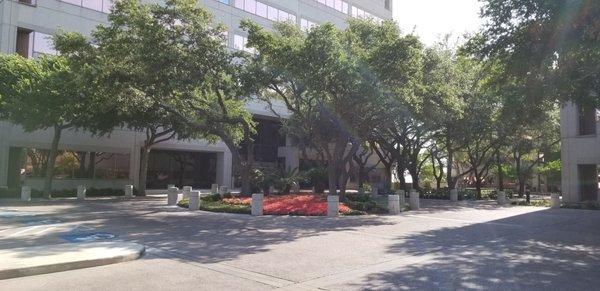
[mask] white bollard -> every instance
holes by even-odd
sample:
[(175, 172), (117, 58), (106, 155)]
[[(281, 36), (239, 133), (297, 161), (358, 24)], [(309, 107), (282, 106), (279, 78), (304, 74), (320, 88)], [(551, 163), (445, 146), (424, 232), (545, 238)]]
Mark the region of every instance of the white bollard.
[(218, 193), (219, 185), (217, 184), (211, 184), (211, 194), (216, 194)]
[(498, 205), (505, 205), (507, 201), (506, 200), (506, 196), (504, 191), (498, 191), (498, 195), (497, 200)]
[(167, 197), (167, 201), (168, 205), (175, 205), (177, 204), (178, 192), (179, 189), (176, 187), (170, 187), (168, 188)]
[(417, 210), (420, 208), (419, 197), (419, 192), (418, 192), (415, 190), (411, 190), (409, 200), (409, 202), (411, 210)]
[(389, 214), (397, 215), (398, 214), (401, 212), (400, 203), (400, 196), (398, 195), (388, 195), (388, 206)]
[(328, 195), (327, 198), (327, 216), (330, 217), (335, 217), (339, 216), (339, 196), (335, 195)]
[(124, 189), (125, 198), (133, 198), (133, 189), (134, 189), (133, 185), (126, 185), (125, 184)]
[(560, 197), (558, 193), (552, 193), (551, 196), (551, 208), (560, 208), (561, 206), (561, 202)]
[(254, 194), (252, 194), (251, 207), (251, 215), (255, 216), (259, 216), (263, 215), (263, 204), (264, 194), (258, 193)]
[(298, 182), (293, 182), (292, 191), (292, 193), (296, 193), (296, 194), (300, 192), (300, 186)]
[(405, 191), (400, 189), (398, 190), (396, 190), (396, 195), (398, 195), (399, 196), (400, 212), (403, 212), (406, 204), (405, 197)]
[(227, 186), (220, 186), (218, 189), (218, 193), (222, 196), (230, 192), (229, 191), (229, 190)]
[(193, 190), (191, 186), (184, 186), (183, 189), (183, 193), (182, 198), (185, 199), (189, 199), (190, 192)]
[(31, 201), (31, 187), (27, 186), (22, 186), (21, 191), (21, 201)]
[(200, 204), (200, 191), (190, 191), (188, 194), (189, 203), (188, 208), (191, 211), (195, 211), (199, 210)]
[(455, 202), (459, 201), (458, 200), (458, 189), (451, 189), (450, 192), (450, 201)]
[(80, 184), (77, 188), (77, 199), (80, 200), (84, 200), (86, 197), (86, 191), (87, 191), (85, 186), (81, 185)]

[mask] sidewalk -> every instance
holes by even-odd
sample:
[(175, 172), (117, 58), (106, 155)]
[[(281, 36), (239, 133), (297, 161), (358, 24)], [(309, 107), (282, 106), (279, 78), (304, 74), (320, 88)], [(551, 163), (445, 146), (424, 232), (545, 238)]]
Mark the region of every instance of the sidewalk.
[(139, 244), (119, 241), (104, 242), (69, 243), (18, 248), (0, 250), (0, 280), (4, 279), (50, 273), (117, 263), (127, 261), (134, 260), (142, 256), (145, 251), (145, 247)]

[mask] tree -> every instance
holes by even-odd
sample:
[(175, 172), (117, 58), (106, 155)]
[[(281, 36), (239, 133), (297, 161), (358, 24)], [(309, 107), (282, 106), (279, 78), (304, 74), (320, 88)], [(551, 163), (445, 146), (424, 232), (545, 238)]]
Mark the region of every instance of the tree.
[(58, 148), (62, 132), (67, 129), (83, 128), (92, 130), (96, 132), (109, 132), (112, 128), (111, 123), (103, 124), (97, 124), (95, 120), (100, 119), (103, 112), (98, 111), (98, 104), (92, 96), (90, 88), (86, 82), (82, 82), (79, 72), (74, 70), (66, 57), (62, 56), (42, 56), (36, 59), (26, 59), (17, 55), (0, 55), (0, 96), (3, 96), (2, 117), (23, 127), (26, 132), (40, 130), (53, 129), (53, 136), (45, 164), (44, 197), (50, 198)]
[[(275, 32), (270, 32), (251, 22), (243, 22), (241, 26), (249, 32), (248, 45), (256, 49), (263, 65), (264, 79), (267, 89), (262, 92), (267, 100), (274, 97), (282, 100), (292, 115), (285, 123), (289, 133), (298, 144), (310, 146), (326, 158), (328, 172), (329, 190), (332, 195), (338, 190), (342, 199), (348, 178), (349, 165), (353, 156), (366, 141), (371, 130), (377, 125), (385, 122), (381, 111), (390, 101), (387, 93), (393, 89), (383, 78), (384, 65), (392, 66), (402, 64), (406, 46), (393, 22), (384, 22), (381, 26), (367, 21), (351, 20), (347, 30), (339, 30), (329, 23), (313, 28), (305, 34), (293, 24), (279, 24), (275, 26)], [(388, 52), (399, 53), (384, 61), (383, 47)]]
[[(119, 108), (113, 118), (127, 128), (145, 132), (146, 136), (141, 148), (141, 153), (138, 192), (143, 195), (145, 191), (148, 157), (153, 146), (170, 139), (204, 138), (214, 142), (219, 135), (231, 149), (232, 143), (216, 132), (228, 131), (210, 122), (216, 111), (242, 112), (244, 107), (235, 101), (224, 102), (213, 89), (214, 85), (226, 75), (221, 64), (232, 59), (225, 46), (224, 25), (214, 25), (212, 16), (204, 9), (197, 7), (197, 2), (190, 0), (170, 0), (163, 4), (142, 4), (137, 0), (117, 1), (108, 19), (109, 25), (100, 26), (93, 32), (91, 42), (79, 34), (65, 33), (59, 37), (59, 48), (71, 57), (79, 60), (84, 66), (93, 67), (87, 71), (108, 102)], [(190, 119), (200, 125), (190, 125)]]
[(593, 0), (484, 0), (481, 15), (486, 21), (480, 34), (469, 42), (469, 50), (482, 57), (498, 60), (506, 67), (507, 74), (520, 78), (525, 82), (527, 105), (534, 104), (547, 100), (574, 101), (579, 104), (600, 107), (600, 51), (597, 46), (600, 35), (600, 28), (597, 23), (600, 19), (600, 2)]

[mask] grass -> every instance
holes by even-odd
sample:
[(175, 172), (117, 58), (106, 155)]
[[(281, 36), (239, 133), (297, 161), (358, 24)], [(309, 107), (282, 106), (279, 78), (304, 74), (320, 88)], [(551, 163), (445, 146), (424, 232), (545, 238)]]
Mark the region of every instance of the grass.
[(547, 207), (551, 207), (551, 200), (545, 199), (541, 200), (531, 200), (530, 203), (528, 203), (524, 200), (520, 200), (511, 202), (511, 205), (528, 206)]
[[(204, 211), (215, 212), (228, 213), (251, 214), (251, 206), (242, 204), (230, 204), (226, 203), (221, 200), (216, 201), (212, 201), (208, 199), (202, 199), (199, 209)], [(189, 202), (186, 198), (179, 201), (178, 206), (185, 208), (189, 208)]]

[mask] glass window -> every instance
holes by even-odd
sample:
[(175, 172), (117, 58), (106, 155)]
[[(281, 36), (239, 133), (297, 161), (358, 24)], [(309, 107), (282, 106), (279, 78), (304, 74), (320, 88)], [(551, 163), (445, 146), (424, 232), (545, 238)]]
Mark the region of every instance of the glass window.
[(250, 13), (255, 14), (256, 12), (256, 1), (254, 0), (245, 0), (244, 10)]
[(346, 14), (348, 14), (348, 3), (344, 1), (342, 4), (342, 12)]
[(294, 23), (296, 23), (296, 16), (293, 14), (288, 14), (288, 19)]
[(82, 0), (82, 6), (86, 8), (92, 9), (98, 11), (102, 11), (103, 6), (102, 1), (103, 0)]
[(342, 1), (340, 0), (335, 0), (334, 5), (334, 9), (338, 10), (339, 11), (343, 10), (342, 9)]
[(33, 50), (34, 54), (48, 54), (55, 55), (58, 53), (54, 48), (52, 41), (51, 35), (45, 34), (44, 33), (34, 32), (34, 39)]
[(113, 4), (112, 0), (104, 0), (103, 2), (103, 6), (102, 11), (108, 13), (109, 13), (113, 6)]
[(268, 19), (272, 20), (273, 21), (277, 21), (278, 19), (278, 9), (277, 9), (273, 7), (269, 6), (268, 9)]
[(235, 0), (234, 5), (236, 8), (241, 9), (243, 10), (244, 8), (244, 0)]
[(230, 1), (231, 0), (219, 0), (219, 2), (224, 4), (229, 5)]
[(287, 21), (288, 19), (288, 13), (284, 11), (281, 11), (280, 9), (279, 14), (278, 20), (281, 21)]
[(257, 15), (262, 17), (267, 18), (267, 5), (261, 2), (257, 2), (256, 5), (256, 13)]
[(234, 48), (239, 50), (243, 50), (245, 46), (245, 38), (242, 36), (238, 35), (234, 35)]
[(334, 0), (326, 0), (326, 5), (330, 7), (334, 7)]

